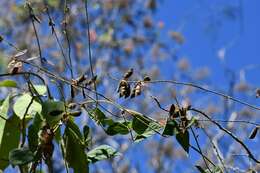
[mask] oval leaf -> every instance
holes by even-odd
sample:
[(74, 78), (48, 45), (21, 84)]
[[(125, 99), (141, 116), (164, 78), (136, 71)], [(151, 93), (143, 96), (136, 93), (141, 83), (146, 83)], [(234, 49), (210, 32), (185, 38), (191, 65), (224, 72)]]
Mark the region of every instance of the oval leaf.
[(95, 162), (107, 159), (112, 158), (116, 156), (117, 156), (121, 155), (116, 150), (110, 146), (106, 145), (101, 145), (97, 147), (87, 153), (88, 159), (89, 162), (91, 163), (95, 163)]
[(11, 151), (10, 150), (9, 156), (9, 160), (10, 164), (12, 164), (14, 166), (18, 165), (22, 165), (32, 162), (34, 159), (34, 155), (29, 149), (25, 148), (17, 148), (15, 149)]
[[(32, 98), (27, 92), (26, 94), (25, 94), (18, 98), (14, 104), (13, 109), (16, 115), (21, 119), (23, 119), (24, 113), (25, 115), (26, 110), (30, 103)], [(29, 115), (39, 113), (41, 112), (42, 108), (41, 104), (36, 101), (32, 101), (34, 102), (31, 104), (27, 113)]]

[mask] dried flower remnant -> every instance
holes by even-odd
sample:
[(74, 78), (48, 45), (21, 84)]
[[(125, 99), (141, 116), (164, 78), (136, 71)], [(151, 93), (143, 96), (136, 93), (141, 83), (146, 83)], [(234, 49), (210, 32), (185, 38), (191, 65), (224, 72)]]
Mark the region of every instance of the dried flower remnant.
[(249, 90), (250, 88), (250, 87), (246, 82), (243, 81), (239, 82), (239, 83), (235, 85), (235, 90), (241, 92), (245, 92)]
[(187, 58), (181, 58), (178, 62), (178, 64), (177, 65), (179, 69), (183, 71), (187, 71), (188, 70), (190, 66), (189, 62)]
[(8, 72), (12, 74), (14, 74), (18, 73), (22, 71), (23, 63), (14, 59), (10, 61), (7, 67), (8, 68)]
[(90, 35), (89, 35), (91, 43), (95, 42), (97, 39), (97, 35), (95, 30), (90, 30), (89, 33), (90, 31)]
[(145, 19), (144, 17), (143, 24), (145, 28), (151, 28), (153, 25), (151, 18), (147, 17)]
[(171, 38), (177, 42), (178, 44), (182, 44), (186, 41), (185, 40), (183, 36), (180, 32), (173, 31), (172, 30), (169, 34)]

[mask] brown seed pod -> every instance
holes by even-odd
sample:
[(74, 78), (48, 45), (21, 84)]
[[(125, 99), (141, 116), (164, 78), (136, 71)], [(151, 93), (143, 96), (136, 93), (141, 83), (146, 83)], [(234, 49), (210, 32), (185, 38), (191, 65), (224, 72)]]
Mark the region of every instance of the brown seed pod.
[(131, 76), (133, 73), (133, 68), (130, 69), (125, 73), (123, 78), (126, 80), (130, 77), (131, 77)]
[(131, 97), (131, 98), (135, 98), (133, 97), (137, 96), (141, 94), (142, 84), (140, 81), (138, 82), (137, 82), (132, 92)]
[(116, 92), (119, 92), (119, 97), (125, 96), (125, 98), (129, 97), (131, 92), (131, 88), (129, 83), (125, 80), (121, 80), (119, 84), (118, 91)]

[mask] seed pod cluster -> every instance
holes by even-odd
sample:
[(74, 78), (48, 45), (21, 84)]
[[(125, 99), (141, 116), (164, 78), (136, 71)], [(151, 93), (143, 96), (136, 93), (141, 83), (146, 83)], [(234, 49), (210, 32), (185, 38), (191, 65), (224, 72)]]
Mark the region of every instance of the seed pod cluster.
[(90, 79), (88, 81), (85, 75), (82, 75), (77, 78), (75, 79), (72, 79), (72, 83), (73, 85), (77, 85), (84, 84), (86, 86), (90, 85), (96, 81), (97, 77), (97, 75), (94, 76)]
[(117, 92), (119, 93), (119, 97), (123, 97), (124, 96), (126, 98), (130, 96), (131, 92), (131, 87), (127, 80), (132, 76), (133, 72), (133, 68), (129, 69), (123, 76), (123, 78), (119, 83), (119, 84)]

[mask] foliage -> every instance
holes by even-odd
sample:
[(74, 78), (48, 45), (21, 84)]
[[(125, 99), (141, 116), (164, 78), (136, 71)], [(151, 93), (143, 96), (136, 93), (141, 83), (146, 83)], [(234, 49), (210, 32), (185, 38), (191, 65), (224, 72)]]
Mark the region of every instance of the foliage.
[[(6, 98), (0, 101), (0, 171), (16, 168), (23, 172), (40, 172), (43, 164), (47, 172), (70, 171), (81, 173), (99, 171), (104, 163), (109, 163), (113, 172), (128, 172), (133, 169), (143, 169), (129, 162), (127, 151), (131, 149), (132, 145), (138, 146), (141, 152), (133, 153), (133, 160), (139, 160), (145, 151), (152, 158), (150, 167), (155, 172), (172, 172), (176, 161), (190, 158), (194, 167), (186, 166), (187, 161), (182, 163), (183, 170), (196, 169), (202, 173), (211, 172), (215, 173), (228, 172), (236, 167), (236, 162), (229, 161), (236, 158), (228, 155), (223, 146), (219, 147), (222, 138), (226, 135), (229, 139), (223, 142), (236, 141), (229, 145), (240, 146), (247, 158), (255, 164), (260, 164), (250, 146), (245, 141), (245, 136), (252, 140), (257, 138), (259, 124), (249, 121), (259, 107), (236, 98), (232, 95), (235, 90), (240, 92), (249, 90), (246, 85), (235, 86), (235, 80), (231, 77), (228, 95), (198, 83), (207, 83), (208, 68), (194, 70), (186, 57), (179, 57), (178, 52), (181, 48), (188, 41), (182, 33), (176, 29), (169, 31), (167, 37), (170, 41), (164, 39), (164, 25), (162, 21), (157, 22), (154, 18), (161, 2), (154, 0), (139, 1), (135, 0), (77, 1), (37, 1), (21, 3), (6, 1), (11, 10), (5, 20), (0, 19), (0, 40), (1, 56), (4, 51), (11, 55), (3, 73), (1, 68), (0, 81), (1, 97)], [(242, 129), (234, 128), (234, 122), (253, 126), (252, 131), (249, 135), (236, 135)], [(223, 15), (229, 19), (236, 20), (236, 8), (223, 8)], [(206, 101), (201, 108), (197, 102), (204, 102), (204, 98), (211, 100), (206, 94), (202, 97), (200, 91), (211, 93), (222, 99), (212, 99), (212, 106)], [(161, 63), (171, 64), (172, 59), (175, 67), (172, 72), (165, 70)], [(236, 120), (242, 113), (247, 114), (249, 120)], [(215, 118), (216, 113), (226, 118), (222, 121)], [(216, 104), (220, 102), (224, 105), (223, 110), (219, 110)], [(157, 80), (166, 76), (171, 76), (169, 80)], [(233, 101), (240, 104), (240, 108), (235, 108)], [(192, 150), (199, 156), (194, 160)], [(224, 114), (228, 114), (233, 111), (228, 120)], [(255, 111), (243, 110), (244, 106)], [(174, 142), (164, 142), (174, 138)], [(187, 79), (195, 83), (184, 82)], [(145, 165), (140, 159), (141, 167)], [(256, 97), (260, 96), (257, 89)], [(223, 69), (231, 73), (229, 69)], [(229, 156), (224, 159), (223, 155)], [(220, 52), (222, 59), (224, 55)]]

